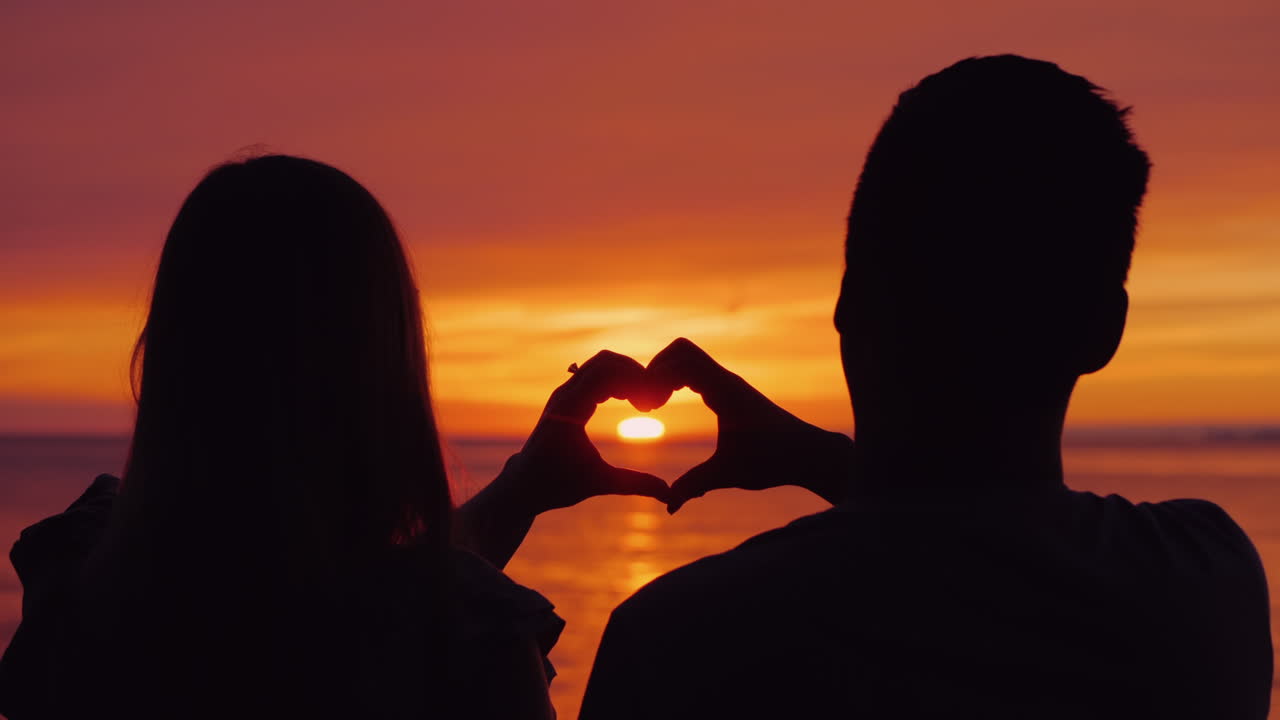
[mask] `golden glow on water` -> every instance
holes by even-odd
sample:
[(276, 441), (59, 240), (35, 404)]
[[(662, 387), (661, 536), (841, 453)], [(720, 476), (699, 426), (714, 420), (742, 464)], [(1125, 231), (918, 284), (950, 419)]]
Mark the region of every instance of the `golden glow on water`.
[(657, 541), (652, 534), (644, 532), (629, 532), (622, 537), (622, 545), (625, 551), (651, 551), (657, 549)]
[(627, 572), (624, 582), (624, 591), (629, 594), (637, 590), (663, 574), (665, 570), (658, 567), (652, 562), (645, 560), (633, 560), (627, 564)]
[(646, 511), (634, 511), (627, 514), (627, 519), (628, 527), (634, 530), (649, 531), (656, 529), (658, 526), (658, 520), (657, 513)]
[[(655, 512), (643, 511), (631, 511), (625, 516), (628, 529), (621, 537), (623, 551), (645, 553), (657, 550), (660, 543), (654, 533), (658, 526), (658, 518)], [(641, 568), (637, 565), (648, 565), (646, 560), (632, 562), (627, 582), (629, 590), (633, 591), (655, 577), (657, 571), (651, 567)]]
[(651, 417), (634, 416), (622, 420), (617, 427), (617, 434), (621, 439), (629, 441), (651, 441), (662, 437), (665, 432), (665, 426), (661, 421)]

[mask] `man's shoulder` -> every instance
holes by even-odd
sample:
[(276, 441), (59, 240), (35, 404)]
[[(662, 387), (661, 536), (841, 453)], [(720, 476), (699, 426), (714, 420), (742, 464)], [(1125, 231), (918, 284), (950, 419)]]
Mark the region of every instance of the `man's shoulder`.
[(1200, 529), (1222, 541), (1236, 543), (1241, 541), (1248, 542), (1247, 537), (1242, 529), (1224, 508), (1209, 500), (1188, 498), (1171, 500), (1155, 503), (1140, 503), (1137, 507), (1146, 509), (1168, 522), (1177, 522)]
[[(912, 553), (909, 545), (936, 543), (948, 537), (952, 544), (997, 539), (1048, 552), (1065, 552), (1065, 544), (1096, 553), (1101, 542), (1117, 564), (1127, 559), (1149, 566), (1177, 566), (1179, 573), (1209, 571), (1219, 574), (1231, 567), (1248, 574), (1256, 574), (1261, 566), (1249, 537), (1223, 508), (1208, 500), (1180, 499), (1157, 502), (1132, 502), (1118, 495), (1099, 496), (1088, 492), (1067, 492), (1026, 516), (1004, 511), (984, 512), (880, 512), (833, 508), (756, 535), (731, 550), (703, 558), (673, 570), (640, 589), (614, 612), (620, 616), (678, 615), (686, 618), (704, 608), (724, 607), (719, 597), (757, 605), (786, 601), (787, 585), (819, 583), (830, 573), (851, 571), (874, 572), (887, 561), (928, 558), (930, 554)], [(1058, 517), (1062, 522), (1045, 522), (1042, 517)]]
[(1078, 501), (1094, 505), (1098, 509), (1101, 525), (1123, 523), (1131, 527), (1133, 533), (1159, 536), (1167, 547), (1191, 546), (1216, 547), (1224, 550), (1240, 552), (1249, 557), (1254, 556), (1254, 548), (1246, 533), (1225, 509), (1210, 500), (1186, 498), (1151, 502), (1133, 502), (1119, 495), (1097, 496), (1090, 493), (1076, 493)]
[(802, 517), (786, 525), (763, 532), (750, 538), (728, 551), (704, 557), (666, 573), (641, 588), (615, 610), (615, 621), (619, 617), (658, 614), (668, 615), (675, 610), (684, 618), (700, 607), (723, 607), (715, 598), (731, 598), (762, 602), (776, 588), (825, 564), (822, 555), (832, 548), (831, 537), (842, 532), (846, 525), (844, 514), (835, 508)]
[[(1009, 689), (988, 680), (1016, 676), (1021, 699), (1034, 703), (1088, 691), (1083, 697), (1108, 699), (1110, 693), (1146, 703), (1146, 689), (1173, 685), (1195, 689), (1210, 700), (1270, 691), (1271, 653), (1265, 578), (1250, 540), (1222, 508), (1203, 499), (1137, 503), (1118, 497), (1064, 491), (1034, 502), (832, 509), (756, 536), (732, 550), (685, 565), (645, 586), (614, 611), (592, 679), (596, 697), (627, 696), (616, 683), (647, 666), (663, 669), (649, 684), (663, 685), (698, 717), (712, 714), (700, 703), (712, 688), (735, 688), (733, 716), (748, 716), (778, 699), (772, 688), (794, 701), (797, 686), (817, 702), (845, 703), (851, 696), (896, 703), (904, 693), (877, 694), (886, 688), (949, 689), (936, 697), (996, 698)], [(1132, 692), (1110, 684), (1122, 675)], [(832, 683), (820, 692), (813, 688), (824, 678)]]

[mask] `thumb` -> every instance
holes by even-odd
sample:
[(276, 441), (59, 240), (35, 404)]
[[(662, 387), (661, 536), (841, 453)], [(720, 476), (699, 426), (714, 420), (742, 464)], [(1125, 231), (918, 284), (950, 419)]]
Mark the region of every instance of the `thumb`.
[(731, 486), (725, 481), (725, 474), (719, 462), (713, 458), (689, 470), (672, 484), (667, 501), (667, 510), (669, 514), (673, 514), (689, 500), (703, 496), (708, 491)]
[(609, 487), (606, 494), (619, 495), (638, 495), (653, 498), (661, 502), (668, 502), (668, 497), (671, 489), (665, 481), (655, 475), (623, 468), (610, 467), (609, 476)]

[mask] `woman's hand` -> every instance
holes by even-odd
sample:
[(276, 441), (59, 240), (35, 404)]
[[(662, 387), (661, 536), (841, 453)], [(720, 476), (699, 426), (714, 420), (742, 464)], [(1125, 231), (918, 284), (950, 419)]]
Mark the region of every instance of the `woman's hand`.
[(510, 458), (497, 478), (459, 510), (460, 541), (501, 569), (523, 539), (537, 514), (554, 509), (568, 507), (598, 495), (644, 495), (666, 503), (670, 489), (664, 481), (654, 475), (612, 466), (603, 459), (586, 434), (585, 427), (599, 403), (611, 398), (630, 399), (645, 392), (645, 370), (634, 359), (604, 350), (583, 364), (565, 383), (553, 392), (541, 417), (521, 451)]
[(628, 399), (643, 391), (644, 368), (632, 358), (608, 351), (602, 351), (590, 359), (553, 393), (538, 423), (521, 451), (510, 460), (500, 479), (510, 485), (511, 497), (520, 499), (533, 514), (570, 506), (599, 495), (643, 495), (665, 502), (670, 488), (664, 481), (653, 475), (610, 465), (603, 459), (586, 434), (585, 426), (599, 404), (611, 398)]

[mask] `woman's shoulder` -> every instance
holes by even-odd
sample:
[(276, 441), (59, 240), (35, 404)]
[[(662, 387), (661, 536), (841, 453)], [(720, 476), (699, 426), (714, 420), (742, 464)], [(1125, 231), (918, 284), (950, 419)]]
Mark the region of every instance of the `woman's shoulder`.
[(555, 613), (553, 603), (540, 593), (515, 581), (481, 557), (463, 548), (452, 546), (444, 551), (440, 561), (434, 563), (420, 562), (415, 565), (419, 568), (435, 565), (438, 575), (428, 581), (445, 590), (443, 607), (449, 634), (463, 641), (516, 636), (533, 640), (544, 655), (549, 652), (565, 626), (564, 621)]
[(554, 616), (554, 605), (540, 593), (516, 582), (479, 556), (463, 548), (453, 547), (448, 552), (448, 566), (454, 591), (454, 600), (460, 621), (488, 626), (493, 622), (524, 625)]
[(10, 559), (27, 593), (38, 590), (38, 585), (48, 580), (76, 570), (100, 540), (107, 526), (120, 486), (120, 480), (112, 475), (102, 474), (63, 512), (47, 518), (23, 530), (10, 553)]
[(455, 638), (461, 640), (459, 647), (473, 648), (480, 653), (491, 642), (517, 642), (535, 645), (543, 659), (544, 672), (549, 682), (557, 673), (547, 657), (565, 627), (565, 623), (554, 611), (554, 605), (540, 593), (516, 582), (482, 558), (466, 549), (450, 548), (448, 565), (451, 569), (454, 592), (451, 611)]
[(74, 579), (106, 529), (120, 484), (118, 478), (100, 474), (79, 498), (63, 512), (45, 519), (23, 530), (10, 553), (11, 562), (23, 586), (22, 619), (0, 662), (0, 714), (46, 716), (48, 708), (60, 707), (60, 701), (47, 691), (57, 685), (49, 681), (64, 669), (58, 663), (58, 646), (72, 631), (65, 613), (71, 604)]
[(555, 614), (553, 604), (541, 594), (518, 583), (475, 554), (457, 547), (438, 549), (403, 545), (380, 561), (367, 566), (355, 583), (362, 598), (354, 614), (365, 619), (368, 640), (379, 636), (388, 645), (418, 645), (424, 642), (444, 642), (456, 668), (484, 666), (483, 657), (502, 647), (536, 647), (544, 659), (544, 669), (549, 679), (555, 672), (545, 658), (555, 644), (566, 623)]

